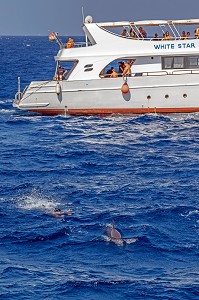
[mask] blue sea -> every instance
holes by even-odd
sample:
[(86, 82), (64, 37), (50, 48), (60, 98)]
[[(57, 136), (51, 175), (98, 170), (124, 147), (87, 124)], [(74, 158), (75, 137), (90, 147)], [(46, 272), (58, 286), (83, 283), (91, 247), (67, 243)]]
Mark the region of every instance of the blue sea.
[[(157, 114), (101, 117), (95, 116), (78, 117), (66, 116), (46, 117), (19, 111), (11, 106), (17, 89), (17, 77), (20, 76), (22, 89), (32, 80), (47, 80), (53, 77), (55, 69), (54, 57), (58, 50), (58, 46), (48, 41), (47, 37), (0, 37), (1, 76), (0, 103), (0, 218), (0, 299), (50, 299), (122, 300), (127, 299), (138, 300), (199, 299), (199, 129), (199, 113), (161, 115)], [(108, 239), (105, 228), (113, 223), (127, 241), (119, 246)], [(57, 218), (52, 216), (52, 212), (56, 207), (73, 214)]]

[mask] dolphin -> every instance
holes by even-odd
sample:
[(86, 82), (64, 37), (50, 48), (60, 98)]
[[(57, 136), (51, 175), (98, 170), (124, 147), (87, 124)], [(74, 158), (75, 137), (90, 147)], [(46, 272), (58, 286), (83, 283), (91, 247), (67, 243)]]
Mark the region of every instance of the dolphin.
[(106, 231), (107, 235), (109, 239), (109, 241), (110, 241), (116, 244), (116, 245), (120, 245), (121, 246), (125, 244), (123, 243), (127, 243), (128, 244), (136, 242), (137, 240), (136, 238), (126, 239), (127, 238), (122, 238), (122, 236), (120, 232), (115, 228), (115, 226), (114, 221), (111, 225), (107, 226)]

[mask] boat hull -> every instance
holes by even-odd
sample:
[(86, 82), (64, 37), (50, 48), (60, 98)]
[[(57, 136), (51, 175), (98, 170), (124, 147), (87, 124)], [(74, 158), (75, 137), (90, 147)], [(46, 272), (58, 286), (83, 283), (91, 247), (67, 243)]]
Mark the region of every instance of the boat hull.
[(127, 78), (127, 83), (129, 87), (129, 92), (125, 94), (120, 90), (124, 82), (123, 78), (119, 78), (109, 79), (105, 78), (97, 80), (81, 81), (60, 81), (60, 92), (56, 93), (57, 81), (39, 82), (32, 82), (26, 90), (21, 100), (15, 103), (15, 107), (21, 109), (46, 115), (51, 115), (68, 114), (73, 115), (116, 114), (135, 114), (158, 113), (190, 113), (199, 111), (199, 103), (198, 99), (199, 93), (199, 74), (188, 73), (190, 74), (185, 74), (161, 76), (149, 76), (131, 77)]

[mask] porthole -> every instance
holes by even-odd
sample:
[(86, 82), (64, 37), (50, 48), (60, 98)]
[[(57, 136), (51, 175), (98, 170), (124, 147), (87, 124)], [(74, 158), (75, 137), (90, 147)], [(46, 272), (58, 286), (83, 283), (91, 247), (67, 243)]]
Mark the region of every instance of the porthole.
[(183, 93), (183, 97), (186, 98), (187, 96), (186, 92), (184, 95)]
[(148, 94), (147, 99), (150, 100), (151, 98), (150, 94), (149, 96)]
[(168, 99), (169, 97), (168, 93), (167, 95), (166, 93), (165, 98)]

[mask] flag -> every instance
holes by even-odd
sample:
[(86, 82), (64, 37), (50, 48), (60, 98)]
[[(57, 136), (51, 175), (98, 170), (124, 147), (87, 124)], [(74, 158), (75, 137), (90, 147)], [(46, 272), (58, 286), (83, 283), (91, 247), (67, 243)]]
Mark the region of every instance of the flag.
[(55, 41), (55, 37), (53, 33), (49, 34), (48, 38), (50, 42), (51, 41)]

